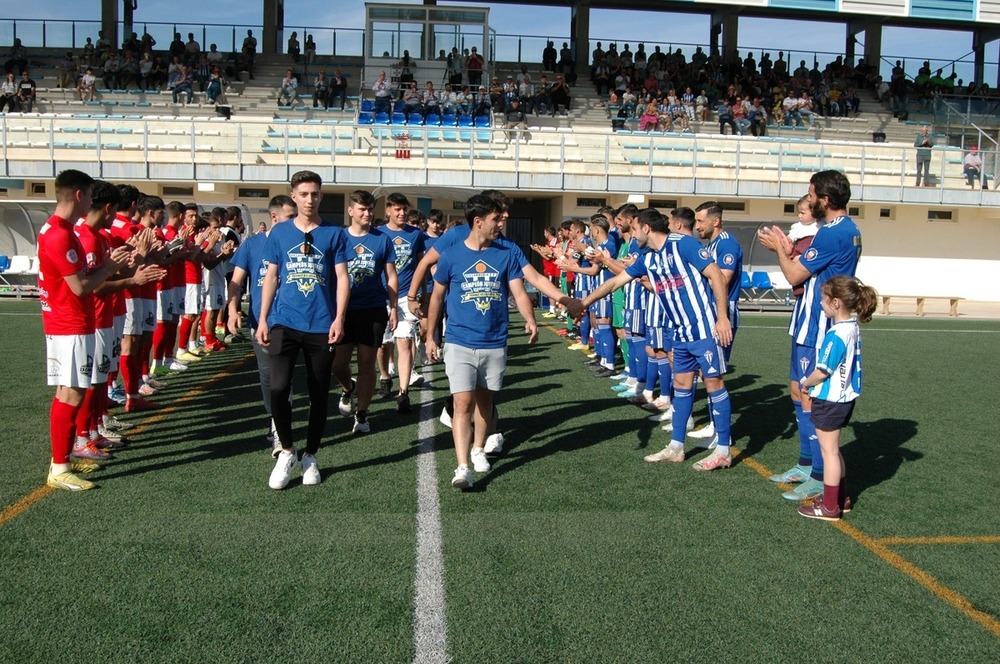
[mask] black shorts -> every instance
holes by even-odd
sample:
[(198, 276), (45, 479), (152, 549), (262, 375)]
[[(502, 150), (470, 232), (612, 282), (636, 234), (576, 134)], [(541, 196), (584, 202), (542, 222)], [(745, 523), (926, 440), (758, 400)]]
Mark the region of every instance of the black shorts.
[(844, 428), (850, 421), (855, 406), (856, 400), (843, 403), (813, 399), (810, 420), (817, 429), (825, 431), (834, 431)]
[(357, 344), (376, 348), (382, 345), (383, 338), (388, 322), (388, 312), (386, 306), (368, 309), (348, 310), (345, 319), (343, 344)]

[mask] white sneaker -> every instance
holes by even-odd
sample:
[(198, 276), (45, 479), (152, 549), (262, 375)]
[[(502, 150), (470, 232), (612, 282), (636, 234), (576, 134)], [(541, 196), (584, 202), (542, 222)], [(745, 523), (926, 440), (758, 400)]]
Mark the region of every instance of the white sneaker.
[(453, 478), (451, 482), (452, 486), (461, 489), (471, 488), (473, 485), (473, 475), (467, 466), (463, 465), (458, 467), (455, 471)]
[(367, 419), (367, 414), (363, 411), (358, 411), (354, 417), (354, 423), (351, 431), (356, 434), (361, 433), (370, 433), (370, 425)]
[(302, 485), (318, 485), (321, 481), (321, 475), (314, 455), (306, 453), (301, 459), (302, 469)]
[(659, 422), (668, 422), (672, 420), (673, 414), (673, 410), (672, 406), (657, 414), (652, 415), (648, 417), (648, 421)]
[(394, 364), (395, 363), (390, 362), (388, 368), (388, 372), (390, 377), (396, 377), (397, 375), (396, 368)]
[(714, 424), (710, 422), (708, 424), (693, 430), (689, 430), (688, 436), (695, 439), (710, 439), (716, 435)]
[(645, 456), (643, 460), (648, 463), (668, 462), (681, 463), (685, 461), (685, 453), (683, 449), (677, 450), (668, 445), (661, 450), (661, 451), (651, 454)]
[(501, 454), (505, 440), (502, 433), (494, 433), (486, 438), (484, 450), (485, 454)]
[(422, 374), (415, 371), (411, 371), (409, 386), (414, 387), (419, 386), (424, 381), (424, 377)]
[(474, 470), (479, 473), (485, 473), (490, 471), (491, 466), (486, 457), (484, 450), (482, 449), (473, 448), (470, 455)]
[(448, 412), (446, 408), (443, 408), (439, 420), (441, 424), (449, 428), (452, 428), (452, 419)]
[(131, 423), (119, 421), (114, 415), (106, 415), (104, 418), (105, 426), (110, 429), (117, 431), (127, 430), (133, 426)]
[(153, 387), (146, 383), (140, 385), (138, 391), (139, 395), (144, 396), (152, 396), (156, 394), (157, 390)]
[(297, 453), (294, 447), (290, 450), (286, 450), (282, 449), (278, 454), (276, 464), (270, 475), (268, 483), (269, 487), (275, 490), (280, 490), (285, 488), (290, 480), (291, 474), (297, 463)]
[(175, 359), (166, 367), (171, 371), (179, 372), (187, 370), (189, 368), (188, 365)]

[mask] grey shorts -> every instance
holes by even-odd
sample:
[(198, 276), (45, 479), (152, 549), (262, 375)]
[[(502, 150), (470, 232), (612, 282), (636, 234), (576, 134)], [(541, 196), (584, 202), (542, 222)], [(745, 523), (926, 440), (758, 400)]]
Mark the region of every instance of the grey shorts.
[(490, 349), (473, 349), (446, 342), (443, 356), (451, 393), (473, 392), (478, 386), (495, 392), (501, 390), (507, 363), (506, 348)]

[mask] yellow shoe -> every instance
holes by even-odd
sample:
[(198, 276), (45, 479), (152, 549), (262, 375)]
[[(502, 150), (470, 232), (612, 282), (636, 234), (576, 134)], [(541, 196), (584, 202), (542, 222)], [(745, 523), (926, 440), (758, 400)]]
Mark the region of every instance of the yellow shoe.
[(186, 351), (176, 356), (176, 359), (182, 362), (187, 363), (198, 362), (202, 360), (202, 357), (193, 353)]
[(98, 463), (90, 459), (76, 458), (72, 458), (70, 462), (70, 468), (72, 473), (90, 473), (101, 469), (103, 467)]
[(93, 489), (98, 486), (94, 483), (80, 478), (71, 472), (67, 471), (56, 475), (49, 473), (46, 484), (50, 487), (72, 491), (83, 491)]

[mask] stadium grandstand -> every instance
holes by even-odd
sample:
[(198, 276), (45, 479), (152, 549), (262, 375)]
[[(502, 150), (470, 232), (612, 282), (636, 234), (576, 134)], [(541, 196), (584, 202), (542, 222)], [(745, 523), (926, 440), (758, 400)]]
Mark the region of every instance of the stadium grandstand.
[[(590, 8), (623, 6), (615, 1), (574, 5), (567, 38), (553, 37), (554, 61), (544, 61), (545, 40), (497, 34), (489, 26), (489, 6), (367, 4), (365, 26), (335, 28), (282, 26), (282, 2), (264, 1), (262, 26), (144, 24), (113, 0), (103, 1), (101, 19), (0, 21), (4, 34), (21, 46), (6, 63), (18, 83), (22, 67), (35, 85), (30, 112), (12, 102), (1, 117), (0, 203), (2, 215), (0, 288), (30, 284), (33, 276), (31, 239), (43, 221), (57, 171), (76, 167), (113, 182), (127, 182), (170, 200), (245, 206), (253, 229), (271, 195), (285, 193), (290, 173), (308, 167), (326, 181), (323, 215), (343, 222), (346, 193), (359, 187), (407, 192), (424, 211), (437, 207), (456, 217), (469, 191), (494, 188), (510, 192), (517, 203), (507, 232), (526, 249), (551, 224), (632, 199), (664, 209), (712, 198), (724, 203), (729, 227), (740, 236), (753, 271), (774, 272), (773, 258), (754, 248), (753, 233), (762, 224), (790, 224), (812, 173), (830, 168), (843, 171), (852, 182), (852, 214), (864, 225), (865, 249), (859, 274), (887, 294), (995, 301), (1000, 268), (996, 228), (998, 148), (996, 99), (983, 77), (996, 66), (985, 61), (985, 45), (995, 37), (999, 3), (806, 2), (734, 3), (629, 3), (629, 8), (710, 13), (712, 28), (702, 41), (638, 44), (624, 35), (603, 51), (591, 37)], [(922, 62), (892, 63), (880, 51), (882, 25), (931, 25), (937, 21), (975, 34), (969, 84)], [(848, 25), (843, 53), (746, 52), (739, 43), (740, 16), (805, 18)], [(506, 80), (567, 79), (569, 100), (516, 89), (512, 95), (530, 103), (524, 124), (510, 123)], [(595, 84), (595, 51), (627, 77), (629, 90)], [(721, 102), (738, 99), (748, 109), (760, 97), (756, 114), (729, 125)], [(684, 109), (682, 89), (706, 93), (698, 114)], [(789, 112), (784, 97), (799, 98), (812, 91), (810, 108)], [(666, 121), (644, 122), (642, 113), (651, 103), (665, 109)], [(483, 56), (470, 77), (481, 71), (483, 89), (469, 84), (472, 49)], [(316, 36), (312, 45), (288, 44), (292, 33)], [(388, 98), (379, 99), (374, 86), (384, 71)], [(115, 66), (107, 66), (110, 51), (126, 54)], [(190, 101), (179, 68), (190, 70)], [(92, 93), (82, 82), (89, 67), (94, 74)], [(298, 84), (293, 94), (286, 94), (288, 71)], [(150, 40), (152, 65), (141, 64)], [(417, 95), (405, 92), (409, 80), (417, 83)], [(924, 126), (931, 148), (920, 144)]]

